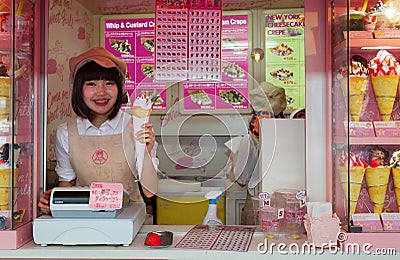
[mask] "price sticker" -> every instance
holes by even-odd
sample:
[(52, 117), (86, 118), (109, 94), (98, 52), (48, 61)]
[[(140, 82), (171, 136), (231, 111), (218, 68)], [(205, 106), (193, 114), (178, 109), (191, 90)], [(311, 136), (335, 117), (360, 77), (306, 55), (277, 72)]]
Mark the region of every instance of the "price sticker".
[(278, 219), (283, 219), (284, 217), (284, 208), (279, 208), (278, 211)]
[(258, 197), (263, 201), (263, 205), (264, 207), (266, 206), (270, 206), (270, 197), (271, 197), (269, 193), (267, 192), (261, 192)]
[(300, 208), (304, 207), (306, 204), (306, 194), (304, 190), (300, 190), (302, 191), (298, 191), (296, 194), (296, 199), (300, 201)]
[(90, 187), (89, 208), (93, 209), (110, 210), (118, 209), (122, 208), (123, 194), (123, 185), (120, 183), (111, 183), (93, 182)]

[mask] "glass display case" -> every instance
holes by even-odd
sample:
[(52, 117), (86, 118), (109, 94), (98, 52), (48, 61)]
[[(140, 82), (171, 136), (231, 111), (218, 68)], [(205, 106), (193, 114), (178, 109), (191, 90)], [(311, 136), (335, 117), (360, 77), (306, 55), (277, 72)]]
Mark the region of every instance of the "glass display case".
[(397, 173), (400, 147), (400, 107), (398, 90), (400, 70), (400, 46), (399, 1), (331, 0), (331, 28), (332, 55), (330, 67), (331, 87), (330, 114), (332, 125), (331, 146), (333, 183), (332, 189), (334, 208), (342, 223), (343, 228), (350, 233), (379, 233), (383, 232), (392, 234), (400, 232), (400, 178)]
[(37, 91), (38, 87), (37, 72), (39, 66), (37, 65), (38, 56), (34, 48), (39, 24), (35, 15), (38, 11), (34, 1), (27, 0), (13, 1), (0, 0), (0, 7), (0, 242), (0, 249), (15, 249), (32, 239), (32, 229), (31, 222), (35, 212), (33, 205), (35, 200), (33, 184), (36, 180), (35, 175), (37, 164), (34, 158), (39, 153), (38, 144), (35, 142), (38, 128), (37, 103), (40, 96)]

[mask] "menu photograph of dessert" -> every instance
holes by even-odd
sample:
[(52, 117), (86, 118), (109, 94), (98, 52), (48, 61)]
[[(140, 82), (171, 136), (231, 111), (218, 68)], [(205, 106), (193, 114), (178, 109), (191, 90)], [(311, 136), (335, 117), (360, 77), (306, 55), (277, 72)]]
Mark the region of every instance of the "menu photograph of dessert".
[(285, 12), (280, 11), (270, 10), (265, 14), (265, 43), (266, 81), (280, 87), (284, 88), (287, 95), (287, 106), (286, 110), (291, 111), (301, 108), (305, 108), (305, 73), (304, 62), (305, 58), (304, 51), (304, 14), (302, 10), (292, 9), (294, 10), (285, 10)]

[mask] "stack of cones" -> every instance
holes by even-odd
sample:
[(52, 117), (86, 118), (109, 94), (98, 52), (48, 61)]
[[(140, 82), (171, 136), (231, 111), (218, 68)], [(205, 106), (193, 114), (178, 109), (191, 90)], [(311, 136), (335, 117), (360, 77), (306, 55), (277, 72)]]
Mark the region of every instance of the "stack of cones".
[(350, 205), (349, 215), (351, 219), (351, 217), (355, 212), (362, 184), (363, 178), (364, 178), (365, 168), (362, 166), (351, 166), (349, 172), (347, 167), (339, 167), (339, 174), (341, 185), (343, 189), (345, 195), (346, 201), (348, 201)]
[(372, 167), (368, 167), (365, 172), (369, 196), (374, 205), (374, 213), (381, 213), (383, 209), (389, 177), (392, 168), (386, 167), (378, 167), (374, 168)]
[(368, 77), (357, 76), (353, 76), (349, 78), (349, 85), (347, 89), (347, 78), (341, 78), (340, 82), (344, 98), (347, 106), (347, 99), (348, 101), (351, 121), (360, 121), (360, 117), (363, 103), (365, 96), (368, 83)]
[(371, 76), (372, 85), (377, 103), (381, 116), (381, 121), (389, 121), (391, 116), (398, 86), (400, 76), (396, 75), (385, 75), (383, 76)]
[(398, 168), (392, 168), (392, 174), (394, 186), (396, 198), (397, 203), (398, 207), (398, 212), (400, 212), (400, 167), (396, 167)]

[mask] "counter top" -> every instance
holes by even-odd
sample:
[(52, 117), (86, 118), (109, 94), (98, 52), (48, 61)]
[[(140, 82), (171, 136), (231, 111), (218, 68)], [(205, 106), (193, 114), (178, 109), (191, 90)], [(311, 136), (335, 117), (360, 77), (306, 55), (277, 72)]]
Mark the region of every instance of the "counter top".
[[(193, 226), (163, 225), (144, 225), (139, 232), (130, 246), (100, 246), (96, 245), (90, 246), (86, 245), (78, 246), (68, 246), (50, 245), (44, 247), (36, 244), (32, 241), (28, 243), (16, 250), (0, 250), (0, 255), (1, 259), (182, 259), (186, 260), (191, 259), (216, 259), (220, 260), (227, 259), (231, 260), (260, 259), (280, 259), (289, 255), (294, 255), (288, 251), (296, 250), (296, 245), (301, 248), (305, 241), (304, 239), (293, 241), (273, 239), (267, 242), (269, 247), (274, 244), (273, 252), (259, 252), (257, 249), (260, 243), (266, 243), (265, 234), (261, 232), (255, 232), (252, 239), (248, 252), (227, 251), (213, 250), (203, 250), (175, 248), (175, 246)], [(144, 241), (147, 233), (151, 231), (170, 231), (174, 233), (173, 243), (171, 247), (160, 249), (153, 249), (144, 247)], [(315, 252), (310, 254), (304, 253), (295, 253), (296, 259), (308, 259), (313, 256), (319, 257), (322, 253)], [(334, 254), (325, 252), (323, 256), (335, 256)], [(286, 245), (281, 248), (279, 253), (278, 248), (280, 243)], [(260, 248), (265, 251), (265, 246)], [(346, 255), (340, 254), (342, 257)]]

